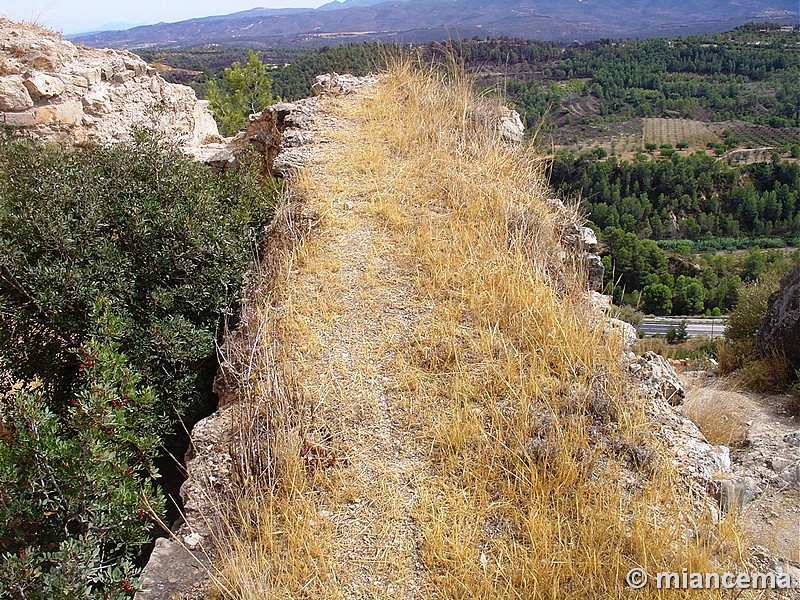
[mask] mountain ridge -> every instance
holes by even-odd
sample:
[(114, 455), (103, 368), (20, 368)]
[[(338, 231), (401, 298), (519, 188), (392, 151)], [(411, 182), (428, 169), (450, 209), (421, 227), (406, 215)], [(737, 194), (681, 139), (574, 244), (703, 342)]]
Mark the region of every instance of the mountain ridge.
[(680, 0), (667, 6), (657, 0), (573, 0), (564, 3), (558, 0), (523, 1), (493, 0), (484, 3), (473, 0), (347, 0), (342, 3), (332, 2), (317, 9), (256, 9), (221, 15), (72, 37), (74, 41), (90, 46), (122, 49), (156, 47), (187, 47), (208, 44), (237, 45), (305, 46), (326, 45), (365, 41), (408, 43), (477, 36), (511, 36), (563, 42), (582, 41), (604, 37), (629, 37), (668, 36), (725, 31), (752, 20), (769, 20), (791, 25), (798, 24), (797, 3), (792, 0), (710, 0), (701, 4)]

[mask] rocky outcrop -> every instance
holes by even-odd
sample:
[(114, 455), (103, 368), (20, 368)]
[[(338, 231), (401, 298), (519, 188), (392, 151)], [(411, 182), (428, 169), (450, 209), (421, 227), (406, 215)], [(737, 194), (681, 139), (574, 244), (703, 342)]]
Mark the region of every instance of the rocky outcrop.
[[(586, 277), (588, 291), (591, 293), (602, 289), (603, 284), (604, 268), (601, 258), (596, 252), (598, 241), (596, 234), (592, 228), (585, 226), (584, 217), (573, 207), (567, 206), (560, 198), (550, 198), (546, 202), (561, 215), (560, 220), (561, 236), (563, 245), (577, 256), (582, 258), (583, 271)], [(590, 305), (595, 302), (590, 296)], [(605, 307), (592, 306), (596, 309)]]
[(331, 118), (317, 114), (317, 106), (322, 96), (337, 96), (349, 94), (358, 89), (374, 84), (378, 78), (374, 76), (358, 77), (334, 74), (318, 75), (312, 87), (312, 97), (290, 103), (276, 103), (257, 113), (250, 115), (245, 130), (233, 138), (227, 146), (214, 156), (203, 160), (208, 163), (221, 164), (224, 159), (229, 165), (234, 162), (237, 155), (249, 146), (254, 146), (262, 156), (262, 173), (266, 176), (287, 177), (294, 171), (303, 167), (308, 161), (308, 148), (315, 143), (324, 143), (328, 141), (318, 134), (320, 127), (331, 124), (325, 121)]
[(649, 351), (635, 359), (628, 367), (631, 373), (635, 375), (639, 382), (639, 387), (647, 397), (656, 397), (674, 406), (682, 404), (686, 394), (685, 389), (673, 367), (666, 358), (654, 352)]
[(757, 350), (759, 354), (766, 357), (775, 352), (783, 354), (793, 369), (800, 368), (800, 318), (800, 266), (797, 266), (781, 279), (780, 289), (772, 294), (769, 299), (766, 315), (757, 333)]
[(205, 587), (211, 567), (208, 557), (205, 553), (198, 551), (193, 551), (170, 539), (160, 537), (156, 542), (148, 563), (147, 569), (140, 580), (140, 586), (147, 591), (136, 593), (137, 600), (174, 600), (176, 594), (183, 590), (194, 590)]
[(665, 442), (672, 456), (672, 460), (679, 472), (689, 480), (699, 485), (708, 493), (714, 496), (720, 496), (719, 478), (731, 470), (730, 450), (727, 446), (710, 444), (695, 423), (673, 408), (658, 401), (650, 401), (647, 407), (650, 419), (659, 426), (656, 435)]
[(711, 444), (696, 424), (683, 414), (681, 407), (686, 391), (674, 369), (664, 357), (652, 352), (647, 352), (639, 358), (633, 353), (626, 354), (627, 368), (631, 375), (633, 387), (637, 387), (648, 421), (653, 424), (655, 436), (662, 441), (666, 455), (670, 457), (673, 464), (688, 484), (698, 492), (699, 509), (703, 511), (710, 510), (719, 517), (721, 513), (715, 505), (715, 499), (724, 506), (725, 482), (730, 475), (732, 466), (731, 453), (728, 446)]
[(335, 96), (346, 95), (375, 81), (375, 77), (358, 77), (347, 74), (340, 75), (335, 73), (324, 74), (316, 76), (315, 80), (311, 87), (311, 92), (312, 96)]
[(131, 126), (150, 127), (163, 132), (189, 148), (220, 139), (216, 125), (205, 101), (199, 101), (189, 87), (166, 83), (143, 59), (129, 52), (91, 49), (77, 46), (53, 33), (35, 27), (0, 19), (0, 123), (22, 131), (42, 140), (61, 140), (77, 144), (93, 142), (107, 143), (129, 139)]
[(21, 77), (12, 75), (4, 77), (0, 80), (0, 110), (7, 111), (24, 111), (33, 107), (34, 104), (26, 87)]

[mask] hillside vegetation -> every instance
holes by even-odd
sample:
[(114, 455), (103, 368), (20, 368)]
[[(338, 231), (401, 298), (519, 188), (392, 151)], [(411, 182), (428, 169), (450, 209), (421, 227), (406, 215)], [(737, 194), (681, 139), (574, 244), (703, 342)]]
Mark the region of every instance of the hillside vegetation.
[[(238, 440), (251, 440), (233, 455), (240, 457), (233, 507), (222, 501), (210, 519), (219, 524), (215, 584), (222, 597), (407, 598), (614, 598), (626, 595), (624, 574), (635, 565), (652, 571), (714, 570), (741, 560), (740, 544), (729, 521), (714, 524), (668, 458), (636, 388), (622, 372), (620, 340), (605, 333), (586, 304), (584, 279), (569, 253), (562, 253), (561, 229), (570, 217), (547, 200), (544, 160), (531, 148), (503, 144), (493, 120), (496, 108), (474, 96), (470, 80), (400, 65), (363, 92), (322, 102), (324, 144), (315, 149), (311, 165), (289, 182), (293, 193), (278, 213), (285, 241), (266, 261), (240, 342)], [(662, 597), (650, 587), (636, 596)]]
[(795, 246), (800, 232), (800, 217), (797, 213), (797, 191), (800, 187), (800, 164), (781, 160), (776, 156), (771, 162), (732, 167), (699, 151), (684, 157), (675, 153), (655, 159), (640, 153), (631, 161), (599, 157), (598, 153), (575, 155), (562, 150), (554, 155), (550, 175), (551, 184), (568, 197), (580, 198), (603, 244), (607, 291), (617, 303), (626, 303), (656, 314), (702, 314), (710, 311), (727, 312), (736, 306), (742, 284), (759, 279), (768, 266), (785, 271), (798, 257), (785, 246)]
[[(761, 250), (797, 245), (797, 186), (800, 131), (797, 109), (800, 104), (800, 52), (798, 30), (769, 23), (752, 23), (722, 34), (631, 40), (605, 40), (567, 45), (515, 38), (473, 39), (417, 46), (427, 62), (457, 61), (475, 77), (477, 89), (514, 105), (541, 149), (556, 150), (552, 171), (552, 183), (569, 198), (576, 198), (598, 231), (606, 264), (607, 290), (615, 300), (649, 312), (682, 314), (727, 313), (737, 304), (740, 287), (751, 279), (750, 263), (762, 262)], [(296, 55), (270, 72), (274, 95), (290, 100), (307, 96), (314, 75), (332, 71), (361, 75), (382, 69), (388, 59), (407, 51), (398, 46), (369, 43), (324, 48)], [(181, 64), (232, 51), (214, 48), (159, 51), (159, 60)], [(220, 73), (207, 72), (194, 83), (201, 93), (220, 82)], [(750, 257), (711, 255), (723, 251), (755, 248)], [(772, 254), (765, 260), (787, 267), (786, 253)], [(621, 244), (618, 229), (637, 237)], [(264, 61), (275, 57), (276, 49), (261, 50)], [(659, 240), (658, 249), (646, 240)], [(648, 302), (642, 292), (649, 285)]]
[(0, 131), (0, 456), (0, 597), (17, 599), (92, 598), (128, 598), (134, 590), (143, 553), (159, 530), (157, 523), (164, 516), (165, 500), (155, 465), (165, 446), (175, 450), (175, 436), (209, 411), (212, 403), (211, 384), (217, 365), (215, 346), (220, 329), (234, 311), (244, 271), (253, 259), (255, 246), (271, 208), (269, 187), (263, 187), (257, 169), (246, 156), (225, 178), (194, 162), (152, 133), (137, 131), (133, 143), (77, 148), (40, 144)]

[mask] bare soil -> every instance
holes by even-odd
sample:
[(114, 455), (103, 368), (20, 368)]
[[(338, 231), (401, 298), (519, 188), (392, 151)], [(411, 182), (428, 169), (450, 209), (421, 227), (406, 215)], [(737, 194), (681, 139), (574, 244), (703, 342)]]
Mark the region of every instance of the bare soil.
[[(784, 443), (784, 438), (800, 432), (800, 416), (797, 412), (797, 400), (785, 395), (766, 395), (743, 391), (731, 380), (685, 378), (688, 394), (683, 410), (691, 415), (692, 408), (705, 404), (711, 423), (727, 420), (735, 423), (737, 434), (730, 440), (732, 469), (737, 476), (744, 477), (750, 476), (760, 482), (756, 498), (743, 506), (740, 515), (740, 525), (752, 544), (765, 547), (771, 556), (800, 562), (800, 485), (783, 481), (774, 475), (773, 464), (778, 460), (795, 463), (800, 462), (800, 447)], [(722, 440), (709, 440), (716, 444)]]

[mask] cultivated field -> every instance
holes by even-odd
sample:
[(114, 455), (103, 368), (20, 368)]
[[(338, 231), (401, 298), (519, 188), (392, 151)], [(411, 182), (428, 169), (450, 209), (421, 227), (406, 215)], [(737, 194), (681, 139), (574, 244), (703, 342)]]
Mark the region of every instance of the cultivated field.
[(800, 144), (800, 128), (796, 127), (773, 128), (765, 125), (757, 125), (749, 123), (736, 121), (732, 123), (727, 127), (733, 135), (741, 140), (741, 145), (747, 148), (779, 148), (786, 145), (796, 144)]
[(707, 123), (700, 121), (685, 119), (651, 118), (643, 118), (643, 124), (642, 145), (653, 143), (658, 145), (667, 144), (674, 146), (682, 142), (688, 144), (690, 150), (706, 149), (708, 143), (721, 141), (720, 137), (711, 129)]

